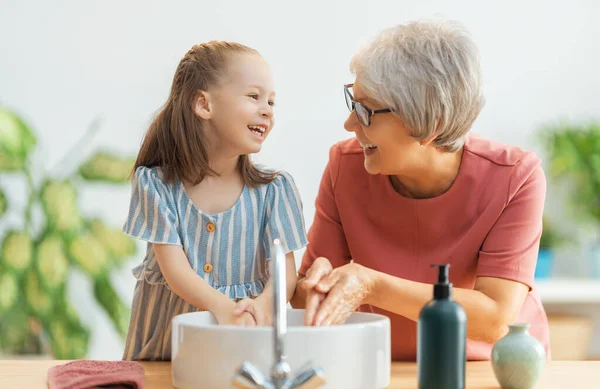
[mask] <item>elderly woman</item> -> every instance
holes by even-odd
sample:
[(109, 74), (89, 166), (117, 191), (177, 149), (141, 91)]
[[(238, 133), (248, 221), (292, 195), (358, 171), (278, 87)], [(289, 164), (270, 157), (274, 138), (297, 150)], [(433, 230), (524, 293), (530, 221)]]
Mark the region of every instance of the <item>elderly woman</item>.
[(355, 138), (333, 145), (320, 185), (314, 221), (309, 232), (309, 243), (299, 271), (300, 277), (292, 304), (296, 308), (306, 308), (305, 325), (321, 326), (344, 322), (355, 309), (387, 315), (391, 319), (392, 356), (393, 360), (414, 360), (416, 356), (416, 323), (421, 309), (432, 298), (437, 272), (431, 264), (449, 263), (454, 298), (465, 309), (467, 316), (467, 358), (471, 360), (489, 360), (493, 344), (507, 332), (507, 324), (515, 321), (531, 323), (530, 332), (544, 344), (549, 355), (548, 320), (535, 289), (534, 272), (541, 233), (546, 184), (540, 161), (533, 153), (474, 135), (470, 130), (484, 103), (477, 49), (469, 36), (457, 25), (444, 22), (414, 22), (388, 29), (354, 56), (350, 65), (355, 77), (354, 83), (343, 86), (350, 113), (344, 126)]

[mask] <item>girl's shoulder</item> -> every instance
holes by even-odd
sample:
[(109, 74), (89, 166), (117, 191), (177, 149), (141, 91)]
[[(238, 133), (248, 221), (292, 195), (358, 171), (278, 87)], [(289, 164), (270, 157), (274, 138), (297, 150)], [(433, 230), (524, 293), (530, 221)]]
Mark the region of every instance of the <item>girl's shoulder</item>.
[(134, 185), (145, 189), (171, 193), (175, 191), (177, 187), (176, 183), (170, 184), (165, 180), (164, 174), (162, 168), (158, 166), (151, 167), (143, 166), (139, 166), (135, 171), (132, 180)]

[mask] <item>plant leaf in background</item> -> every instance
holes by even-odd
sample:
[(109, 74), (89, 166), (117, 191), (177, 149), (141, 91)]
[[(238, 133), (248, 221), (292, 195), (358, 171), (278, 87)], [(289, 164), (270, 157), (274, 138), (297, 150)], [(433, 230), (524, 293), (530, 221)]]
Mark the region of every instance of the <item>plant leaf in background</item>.
[(102, 245), (102, 243), (89, 233), (85, 233), (76, 237), (69, 243), (68, 252), (69, 256), (76, 265), (89, 275), (95, 278), (100, 276), (107, 271), (110, 262), (107, 248)]
[(541, 135), (550, 161), (549, 171), (552, 177), (561, 182), (569, 188), (568, 194), (570, 203), (576, 215), (583, 219), (593, 220), (600, 222), (600, 123), (593, 123), (578, 125), (567, 123), (542, 129)]
[[(133, 166), (133, 159), (107, 153), (97, 153), (81, 166), (77, 166), (72, 157), (80, 152), (80, 147), (75, 147), (63, 158), (84, 180), (65, 174), (63, 166), (57, 174), (68, 179), (51, 179), (42, 174), (36, 182), (32, 173), (31, 153), (36, 142), (32, 130), (14, 113), (0, 106), (0, 175), (7, 172), (20, 174), (27, 185), (27, 205), (22, 216), (25, 228), (0, 231), (0, 266), (0, 353), (41, 354), (50, 352), (54, 359), (78, 359), (87, 357), (90, 331), (81, 321), (77, 313), (69, 303), (67, 297), (69, 271), (77, 267), (85, 273), (93, 284), (95, 300), (107, 314), (119, 334), (125, 337), (129, 321), (130, 310), (116, 293), (109, 281), (109, 273), (137, 251), (136, 242), (118, 229), (107, 225), (100, 219), (87, 220), (79, 209), (77, 184), (85, 184), (90, 181), (118, 184), (129, 184), (129, 173)], [(6, 211), (9, 188), (0, 188), (0, 218)], [(31, 218), (33, 206), (42, 206), (41, 221)], [(89, 131), (77, 145), (83, 144), (89, 135)], [(93, 133), (97, 126), (92, 126)]]
[(83, 219), (80, 213), (77, 203), (77, 193), (73, 185), (70, 181), (53, 182), (49, 181), (42, 187), (41, 196), (42, 207), (46, 216), (46, 220), (48, 228), (59, 232), (67, 232), (72, 233), (81, 229), (83, 225)]
[(36, 247), (36, 268), (40, 276), (41, 283), (48, 292), (52, 294), (60, 288), (66, 281), (69, 263), (66, 254), (65, 244), (59, 235), (54, 234), (44, 237)]
[(24, 170), (26, 161), (29, 155), (36, 143), (36, 139), (29, 127), (17, 115), (5, 108), (0, 107), (0, 171), (13, 171)]
[(0, 187), (0, 218), (2, 218), (6, 212), (8, 207), (8, 202), (4, 193)]
[(106, 276), (95, 278), (94, 291), (94, 295), (111, 319), (116, 329), (121, 336), (125, 337), (127, 333), (129, 322), (130, 309), (123, 303), (112, 286), (109, 280)]
[(122, 183), (129, 182), (131, 169), (135, 161), (132, 159), (123, 158), (114, 154), (106, 152), (99, 152), (95, 154), (81, 166), (79, 172), (82, 177), (90, 181), (100, 181), (118, 183)]
[(18, 274), (22, 273), (29, 268), (31, 261), (32, 263), (33, 241), (27, 232), (13, 230), (6, 233), (2, 246), (0, 255), (7, 270), (11, 270)]
[(125, 234), (119, 229), (107, 227), (99, 219), (95, 219), (89, 222), (89, 227), (92, 234), (107, 250), (113, 261), (118, 265), (122, 264), (125, 259), (135, 254), (137, 249), (136, 242), (131, 238)]

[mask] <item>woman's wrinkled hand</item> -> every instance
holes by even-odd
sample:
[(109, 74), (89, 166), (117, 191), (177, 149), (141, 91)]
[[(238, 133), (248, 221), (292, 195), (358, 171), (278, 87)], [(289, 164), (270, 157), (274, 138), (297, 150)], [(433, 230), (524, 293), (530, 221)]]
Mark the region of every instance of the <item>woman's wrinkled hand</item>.
[(326, 293), (322, 293), (316, 290), (315, 287), (319, 282), (332, 272), (333, 269), (331, 263), (325, 257), (318, 257), (313, 263), (306, 273), (305, 277), (298, 282), (297, 287), (302, 288), (306, 293), (305, 318), (305, 326), (313, 326), (315, 315), (321, 303), (326, 298)]
[(318, 282), (314, 287), (315, 292), (326, 296), (320, 303), (314, 318), (312, 325), (317, 326), (323, 326), (335, 324), (343, 324), (354, 311), (361, 305), (367, 303), (374, 286), (374, 278), (371, 270), (361, 265), (354, 263), (349, 263), (332, 271)]

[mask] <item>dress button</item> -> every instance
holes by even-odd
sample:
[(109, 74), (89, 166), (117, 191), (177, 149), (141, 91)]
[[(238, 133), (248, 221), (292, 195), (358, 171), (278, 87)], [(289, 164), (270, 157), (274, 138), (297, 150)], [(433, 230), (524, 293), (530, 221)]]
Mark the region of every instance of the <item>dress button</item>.
[(215, 224), (211, 222), (209, 222), (206, 226), (207, 230), (210, 232), (214, 232), (216, 228)]
[(204, 270), (207, 274), (208, 273), (212, 272), (213, 268), (214, 267), (210, 264), (205, 264), (204, 266)]

